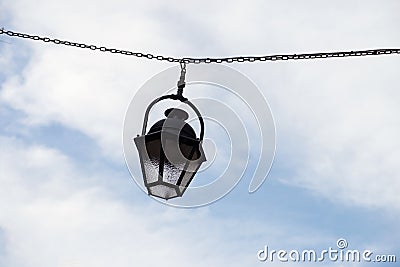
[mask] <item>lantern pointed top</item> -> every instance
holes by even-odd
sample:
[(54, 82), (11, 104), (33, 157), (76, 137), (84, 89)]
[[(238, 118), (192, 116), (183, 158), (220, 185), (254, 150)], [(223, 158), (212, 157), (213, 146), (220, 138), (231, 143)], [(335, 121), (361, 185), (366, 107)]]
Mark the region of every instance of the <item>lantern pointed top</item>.
[(183, 120), (183, 121), (188, 119), (189, 117), (189, 116), (187, 112), (181, 109), (177, 108), (168, 108), (164, 113), (166, 117), (171, 118)]

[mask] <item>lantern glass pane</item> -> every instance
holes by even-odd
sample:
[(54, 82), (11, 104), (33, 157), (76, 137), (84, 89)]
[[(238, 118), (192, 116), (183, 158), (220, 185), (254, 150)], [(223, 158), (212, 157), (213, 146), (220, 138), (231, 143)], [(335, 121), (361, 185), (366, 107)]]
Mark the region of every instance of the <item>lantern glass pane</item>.
[(163, 180), (168, 183), (176, 185), (179, 178), (184, 168), (187, 161), (185, 157), (182, 154), (179, 147), (178, 140), (178, 136), (175, 135), (165, 134), (165, 137), (163, 141), (163, 148), (165, 155), (165, 159), (163, 175)]
[(159, 162), (152, 160), (145, 161), (147, 160), (144, 161), (144, 166), (146, 175), (146, 179), (147, 183), (150, 183), (155, 182), (158, 180), (159, 172)]
[(157, 140), (150, 141), (146, 141), (146, 147), (147, 155), (143, 155), (143, 162), (145, 170), (147, 183), (151, 183), (157, 181), (159, 177), (160, 153), (161, 145), (160, 140), (155, 139)]
[(196, 173), (190, 172), (186, 172), (184, 175), (182, 180), (180, 184), (180, 190), (183, 191), (184, 191), (195, 174)]
[(164, 165), (164, 169), (163, 180), (168, 183), (170, 183), (176, 185), (178, 180), (185, 165), (185, 162), (171, 163), (167, 160), (166, 160)]
[(149, 190), (150, 194), (155, 196), (160, 197), (164, 199), (168, 199), (170, 198), (177, 197), (178, 195), (175, 189), (176, 188), (169, 187), (165, 185), (156, 185), (149, 188)]
[[(189, 163), (185, 168), (186, 171), (179, 185), (180, 186), (180, 190), (182, 193), (186, 190), (194, 176), (203, 162), (205, 162), (202, 160), (199, 160), (195, 161), (190, 161)], [(200, 153), (200, 151), (196, 151), (195, 155), (197, 153), (201, 154)]]
[[(180, 148), (181, 152), (186, 159), (191, 160), (195, 160), (199, 158), (200, 156), (200, 151), (198, 150), (199, 142), (195, 140), (185, 139), (187, 138), (181, 138)], [(190, 140), (192, 142), (187, 142)]]

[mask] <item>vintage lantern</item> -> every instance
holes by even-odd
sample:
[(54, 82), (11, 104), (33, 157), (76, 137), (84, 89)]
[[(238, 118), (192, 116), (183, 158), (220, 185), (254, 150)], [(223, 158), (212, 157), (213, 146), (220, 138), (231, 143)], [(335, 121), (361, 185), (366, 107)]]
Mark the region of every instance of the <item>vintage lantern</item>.
[[(138, 135), (134, 140), (139, 154), (144, 182), (149, 194), (167, 200), (176, 197), (181, 197), (189, 185), (202, 163), (206, 160), (202, 146), (202, 142), (204, 134), (204, 121), (198, 109), (186, 98), (182, 94), (185, 84), (184, 80), (185, 72), (185, 65), (182, 66), (181, 78), (178, 84), (178, 90), (177, 94), (168, 95), (162, 96), (154, 100), (148, 107), (145, 113), (141, 137)], [(151, 109), (156, 103), (166, 99), (177, 100), (187, 105), (194, 110), (200, 123), (201, 129), (198, 139), (194, 130), (185, 120), (190, 116), (184, 110), (176, 108), (170, 108), (165, 111), (166, 118), (159, 121), (154, 124), (146, 134), (148, 117)]]

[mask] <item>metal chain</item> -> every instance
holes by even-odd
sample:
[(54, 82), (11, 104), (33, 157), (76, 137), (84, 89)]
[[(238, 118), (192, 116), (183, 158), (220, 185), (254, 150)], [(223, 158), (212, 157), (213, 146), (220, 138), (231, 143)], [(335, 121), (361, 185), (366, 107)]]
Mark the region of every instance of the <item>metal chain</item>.
[(335, 58), (340, 57), (352, 57), (378, 55), (400, 54), (400, 48), (389, 49), (385, 48), (381, 49), (376, 49), (352, 51), (328, 52), (294, 54), (266, 55), (268, 56), (241, 56), (217, 58), (194, 58), (188, 57), (182, 58), (168, 57), (160, 55), (155, 55), (148, 53), (134, 52), (101, 46), (91, 45), (69, 41), (67, 41), (23, 33), (16, 32), (0, 28), (0, 34), (4, 34), (13, 37), (29, 39), (37, 41), (50, 42), (56, 44), (88, 49), (93, 50), (98, 50), (102, 52), (107, 52), (137, 57), (141, 57), (155, 60), (189, 64), (190, 63), (198, 64), (203, 63), (222, 63), (245, 62), (270, 61), (292, 60), (313, 59)]

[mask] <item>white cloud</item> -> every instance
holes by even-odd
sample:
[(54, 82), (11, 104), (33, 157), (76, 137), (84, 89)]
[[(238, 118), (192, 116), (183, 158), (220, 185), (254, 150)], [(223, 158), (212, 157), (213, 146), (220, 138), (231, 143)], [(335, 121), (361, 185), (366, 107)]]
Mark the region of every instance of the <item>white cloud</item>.
[[(281, 1), (251, 4), (240, 1), (217, 5), (215, 1), (194, 3), (177, 1), (169, 5), (155, 1), (138, 2), (50, 1), (5, 0), (1, 3), (11, 19), (10, 28), (28, 32), (46, 34), (60, 38), (167, 55), (241, 55), (379, 47), (390, 47), (398, 44), (398, 1), (387, 1), (377, 9), (375, 1), (365, 1), (349, 8), (348, 1), (335, 2), (335, 7), (313, 1), (306, 4)], [(365, 206), (399, 208), (399, 159), (397, 90), (399, 61), (395, 56), (367, 59), (280, 63), (256, 63), (252, 66), (236, 65), (257, 82), (270, 99), (278, 126), (278, 149), (293, 165), (294, 177), (285, 177), (288, 182), (309, 188), (333, 200)], [(15, 141), (2, 139), (2, 178), (4, 182), (1, 205), (1, 222), (11, 238), (7, 244), (10, 266), (62, 266), (66, 260), (84, 266), (119, 265), (119, 260), (137, 262), (152, 257), (154, 249), (161, 254), (158, 260), (170, 252), (188, 264), (199, 253), (205, 259), (211, 251), (202, 246), (218, 247), (218, 240), (205, 241), (201, 231), (191, 241), (178, 234), (180, 240), (172, 248), (166, 240), (175, 233), (174, 222), (154, 233), (153, 224), (143, 216), (155, 217), (141, 208), (125, 205), (108, 196), (104, 189), (91, 185), (76, 185), (70, 178), (89, 175), (74, 167), (70, 160), (58, 152), (41, 147), (29, 147), (26, 154)], [(54, 121), (84, 133), (98, 142), (106, 156), (122, 162), (122, 123), (125, 110), (136, 89), (148, 78), (169, 65), (145, 60), (38, 43), (14, 41), (7, 49), (33, 52), (25, 68), (11, 76), (2, 69), (2, 74), (9, 76), (0, 91), (0, 103), (23, 111), (27, 116), (26, 124), (46, 124)], [(6, 50), (7, 56), (0, 60), (1, 67), (15, 63)], [(209, 259), (213, 266), (223, 264), (214, 251)], [(178, 252), (194, 245), (194, 249), (183, 256)], [(184, 222), (193, 220), (177, 210)], [(237, 266), (244, 266), (237, 255)], [(170, 209), (159, 216), (169, 216)]]
[[(281, 178), (287, 183), (304, 187), (340, 204), (379, 208), (398, 212), (400, 200), (397, 193), (400, 189), (399, 176), (399, 134), (398, 103), (400, 96), (396, 86), (399, 82), (398, 71), (400, 62), (397, 55), (367, 58), (322, 60), (239, 65), (238, 68), (248, 75), (258, 84), (270, 102), (277, 126), (277, 153), (279, 162), (289, 169), (284, 172), (291, 174)], [(272, 53), (282, 53), (330, 51), (387, 47), (397, 47), (400, 40), (395, 27), (400, 21), (394, 10), (399, 9), (399, 3), (395, 1), (387, 1), (377, 12), (373, 0), (341, 5), (338, 1), (330, 4), (313, 1), (297, 4), (287, 1), (278, 4), (268, 1), (264, 4), (250, 5), (244, 10), (239, 2), (231, 5), (226, 13), (237, 18), (238, 23), (233, 27), (228, 26), (231, 20), (223, 20), (222, 25), (230, 44), (227, 48), (243, 54), (250, 50), (259, 54)], [(269, 9), (268, 17), (262, 15)]]
[(279, 108), (274, 114), (278, 124), (278, 139), (290, 139), (290, 144), (282, 146), (282, 155), (290, 160), (295, 168), (293, 177), (285, 177), (286, 182), (306, 187), (331, 199), (342, 203), (387, 209), (388, 211), (400, 209), (398, 192), (400, 188), (399, 175), (400, 143), (397, 137), (400, 133), (397, 103), (400, 99), (400, 94), (394, 89), (399, 81), (396, 71), (400, 63), (397, 58), (363, 59), (326, 63), (318, 62), (307, 66), (295, 66), (287, 70), (293, 78), (291, 82), (275, 82), (283, 87), (274, 91), (273, 98)]
[[(36, 9), (32, 2), (20, 0), (3, 4), (12, 14), (12, 23), (16, 28), (34, 32), (46, 32), (57, 37), (113, 45), (138, 51), (148, 51), (178, 55), (210, 51), (237, 53), (267, 53), (271, 51), (306, 51), (391, 46), (399, 41), (395, 27), (398, 17), (394, 12), (397, 1), (389, 1), (377, 12), (371, 2), (364, 2), (352, 11), (336, 5), (329, 8), (316, 2), (310, 2), (310, 5), (269, 2), (243, 6), (239, 1), (213, 9), (206, 20), (203, 13), (210, 8), (204, 4), (186, 4), (167, 5), (156, 2), (141, 5), (126, 2), (98, 5), (92, 10), (90, 2), (51, 2), (43, 0), (40, 9)], [(314, 148), (301, 147), (302, 169), (297, 170), (300, 176), (301, 184), (327, 196), (367, 206), (385, 206), (393, 201), (399, 203), (395, 192), (399, 187), (397, 182), (398, 164), (397, 146), (396, 93), (393, 89), (398, 82), (394, 69), (398, 68), (398, 59), (393, 57), (365, 59), (324, 61), (265, 65), (241, 68), (256, 74), (253, 78), (267, 94), (272, 95), (277, 112), (283, 111), (286, 115), (277, 117), (277, 124), (286, 126), (279, 133), (291, 133), (284, 138), (295, 139)], [(97, 141), (103, 149), (104, 154), (122, 162), (121, 130), (124, 113), (131, 97), (141, 84), (159, 70), (162, 64), (128, 57), (107, 55), (77, 49), (27, 42), (33, 54), (24, 70), (7, 79), (0, 94), (0, 101), (27, 113), (29, 123), (47, 123), (54, 121), (83, 132)], [(203, 46), (200, 50), (194, 39), (207, 37), (212, 45), (220, 42), (218, 46)], [(284, 89), (269, 93), (270, 82)], [(265, 82), (265, 71), (275, 74)], [(312, 8), (312, 13), (300, 12)], [(238, 21), (231, 19), (240, 14)], [(262, 16), (268, 10), (268, 18)], [(188, 48), (187, 44), (194, 44), (193, 48)], [(297, 160), (291, 155), (290, 160)]]
[(2, 148), (0, 152), (1, 173), (0, 180), (0, 225), (5, 237), (5, 250), (0, 260), (0, 264), (11, 267), (50, 266), (133, 266), (158, 266), (162, 265), (187, 266), (243, 266), (251, 262), (257, 262), (256, 253), (264, 240), (259, 240), (264, 236), (275, 245), (287, 243), (280, 236), (287, 232), (282, 224), (278, 226), (265, 222), (260, 223), (244, 219), (222, 219), (211, 216), (206, 208), (194, 210), (181, 210), (155, 204), (130, 203), (118, 198), (107, 186), (98, 182), (102, 176), (77, 169), (73, 161), (58, 151), (41, 146), (28, 145), (16, 139), (5, 137), (0, 137)]
[(134, 85), (141, 81), (131, 73), (135, 71), (126, 61), (120, 60), (113, 61), (103, 60), (102, 55), (89, 56), (90, 60), (79, 53), (66, 54), (55, 48), (48, 48), (44, 53), (38, 52), (33, 58), (25, 69), (21, 77), (17, 75), (7, 80), (1, 93), (2, 100), (16, 109), (25, 111), (28, 116), (27, 124), (44, 124), (52, 122), (57, 122), (67, 126), (84, 132), (98, 141), (107, 154), (115, 158), (121, 159), (121, 132), (124, 113), (130, 97), (136, 89)]
[[(41, 146), (28, 146), (8, 138), (1, 138), (2, 148), (0, 155), (1, 169), (1, 210), (0, 223), (7, 236), (6, 266), (67, 266), (69, 262), (76, 262), (78, 266), (107, 266), (114, 264), (125, 266), (142, 263), (142, 265), (149, 260), (154, 261), (151, 266), (171, 261), (169, 254), (187, 261), (190, 254), (185, 257), (178, 254), (188, 240), (171, 225), (175, 226), (182, 231), (188, 231), (183, 223), (189, 223), (193, 219), (177, 211), (157, 208), (149, 206), (147, 210), (141, 207), (129, 205), (112, 198), (105, 189), (90, 183), (84, 185), (80, 184), (89, 174), (82, 173), (73, 166), (69, 159), (56, 151)], [(202, 218), (201, 214), (195, 213), (193, 217)], [(183, 222), (177, 221), (174, 212)], [(160, 255), (155, 259), (154, 254)]]

